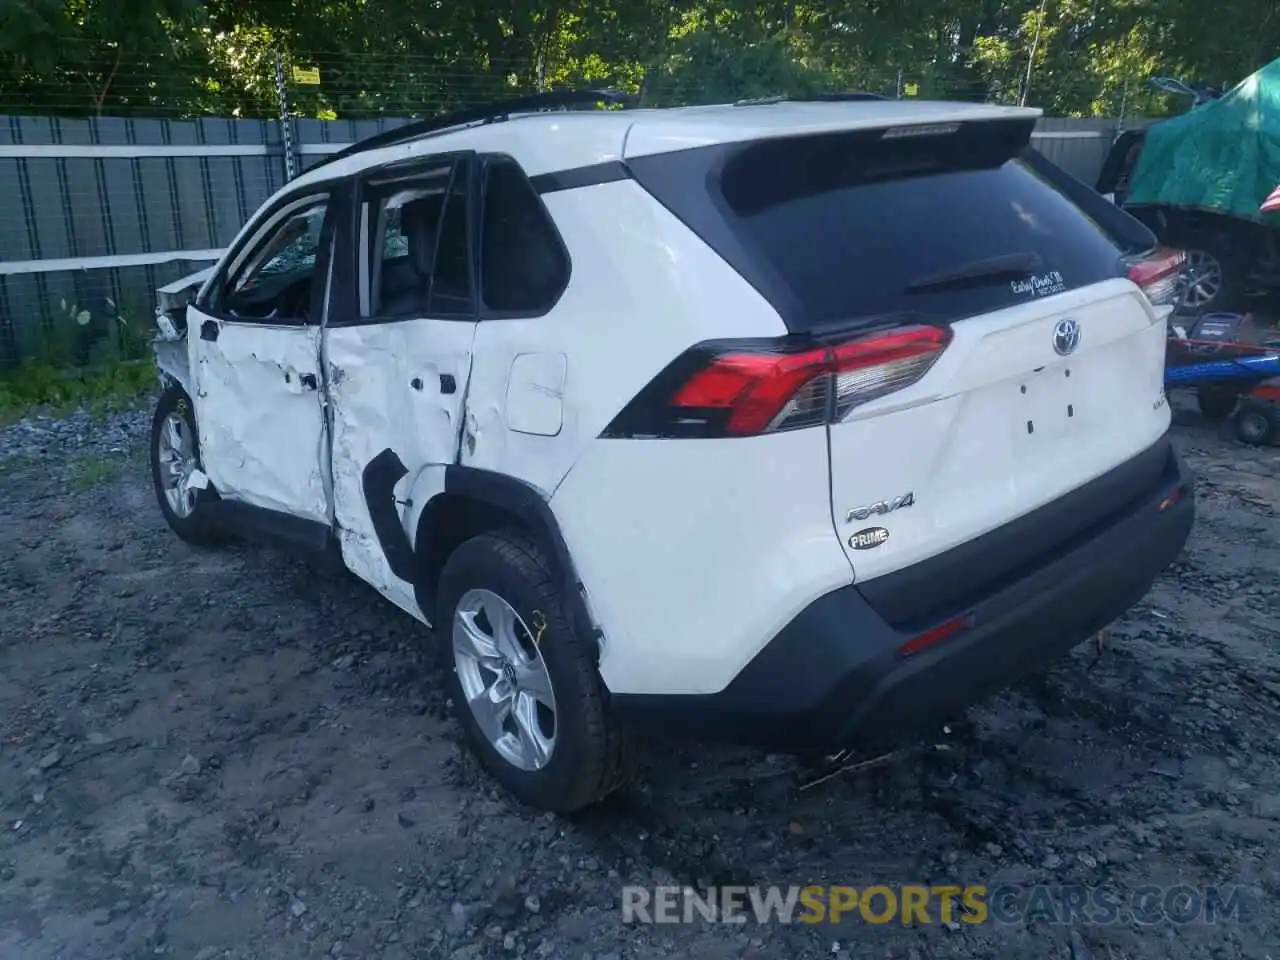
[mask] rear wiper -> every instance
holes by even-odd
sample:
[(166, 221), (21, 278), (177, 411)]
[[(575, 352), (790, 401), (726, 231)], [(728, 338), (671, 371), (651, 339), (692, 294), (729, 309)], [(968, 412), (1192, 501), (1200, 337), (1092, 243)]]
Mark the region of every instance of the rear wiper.
[(978, 283), (982, 284), (1024, 278), (1032, 274), (1043, 265), (1043, 260), (1037, 253), (1027, 252), (996, 256), (974, 261), (952, 269), (916, 279), (907, 285), (906, 290), (908, 294), (931, 292)]

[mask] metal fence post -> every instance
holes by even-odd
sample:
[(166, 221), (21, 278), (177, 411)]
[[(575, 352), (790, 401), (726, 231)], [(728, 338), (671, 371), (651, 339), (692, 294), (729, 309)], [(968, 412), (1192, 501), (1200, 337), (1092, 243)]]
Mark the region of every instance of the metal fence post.
[(278, 49), (275, 53), (276, 85), (280, 116), (281, 137), (284, 159), (285, 182), (291, 181), (296, 175), (296, 163), (293, 146), (292, 127), (288, 99), (288, 89), (284, 66), (284, 59)]
[(1128, 105), (1129, 83), (1129, 79), (1126, 75), (1123, 86), (1121, 103), (1118, 121), (1115, 123), (1115, 137), (1117, 137), (1125, 131), (1125, 121)]

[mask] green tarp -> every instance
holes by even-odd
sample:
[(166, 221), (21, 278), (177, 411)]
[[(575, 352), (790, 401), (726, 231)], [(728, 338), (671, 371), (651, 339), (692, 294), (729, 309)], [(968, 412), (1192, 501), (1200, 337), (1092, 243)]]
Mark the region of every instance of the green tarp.
[(1280, 58), (1242, 81), (1221, 99), (1209, 102), (1185, 114), (1150, 126), (1133, 175), (1126, 205), (1157, 204), (1208, 210), (1258, 220), (1280, 222), (1276, 215), (1258, 213), (1264, 199), (1280, 185)]

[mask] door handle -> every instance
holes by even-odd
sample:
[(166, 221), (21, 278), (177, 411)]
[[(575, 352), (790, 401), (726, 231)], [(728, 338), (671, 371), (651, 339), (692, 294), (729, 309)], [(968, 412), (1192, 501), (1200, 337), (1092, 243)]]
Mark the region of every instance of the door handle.
[(200, 336), (202, 340), (213, 342), (218, 339), (220, 328), (218, 324), (212, 320), (206, 320), (201, 324)]

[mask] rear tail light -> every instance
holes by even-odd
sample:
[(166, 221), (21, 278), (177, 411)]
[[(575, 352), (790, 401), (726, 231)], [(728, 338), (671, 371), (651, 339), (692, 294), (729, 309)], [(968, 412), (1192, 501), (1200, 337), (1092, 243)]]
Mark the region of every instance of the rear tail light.
[(1128, 274), (1130, 280), (1140, 287), (1154, 306), (1176, 305), (1182, 295), (1184, 282), (1183, 272), (1186, 264), (1185, 252), (1178, 250), (1160, 249), (1139, 260), (1130, 262)]
[(699, 437), (752, 436), (825, 424), (841, 419), (859, 405), (904, 388), (923, 377), (951, 340), (950, 329), (928, 326), (906, 326), (837, 343), (796, 347), (775, 342), (721, 342), (694, 347), (659, 376), (611, 424), (604, 436)]

